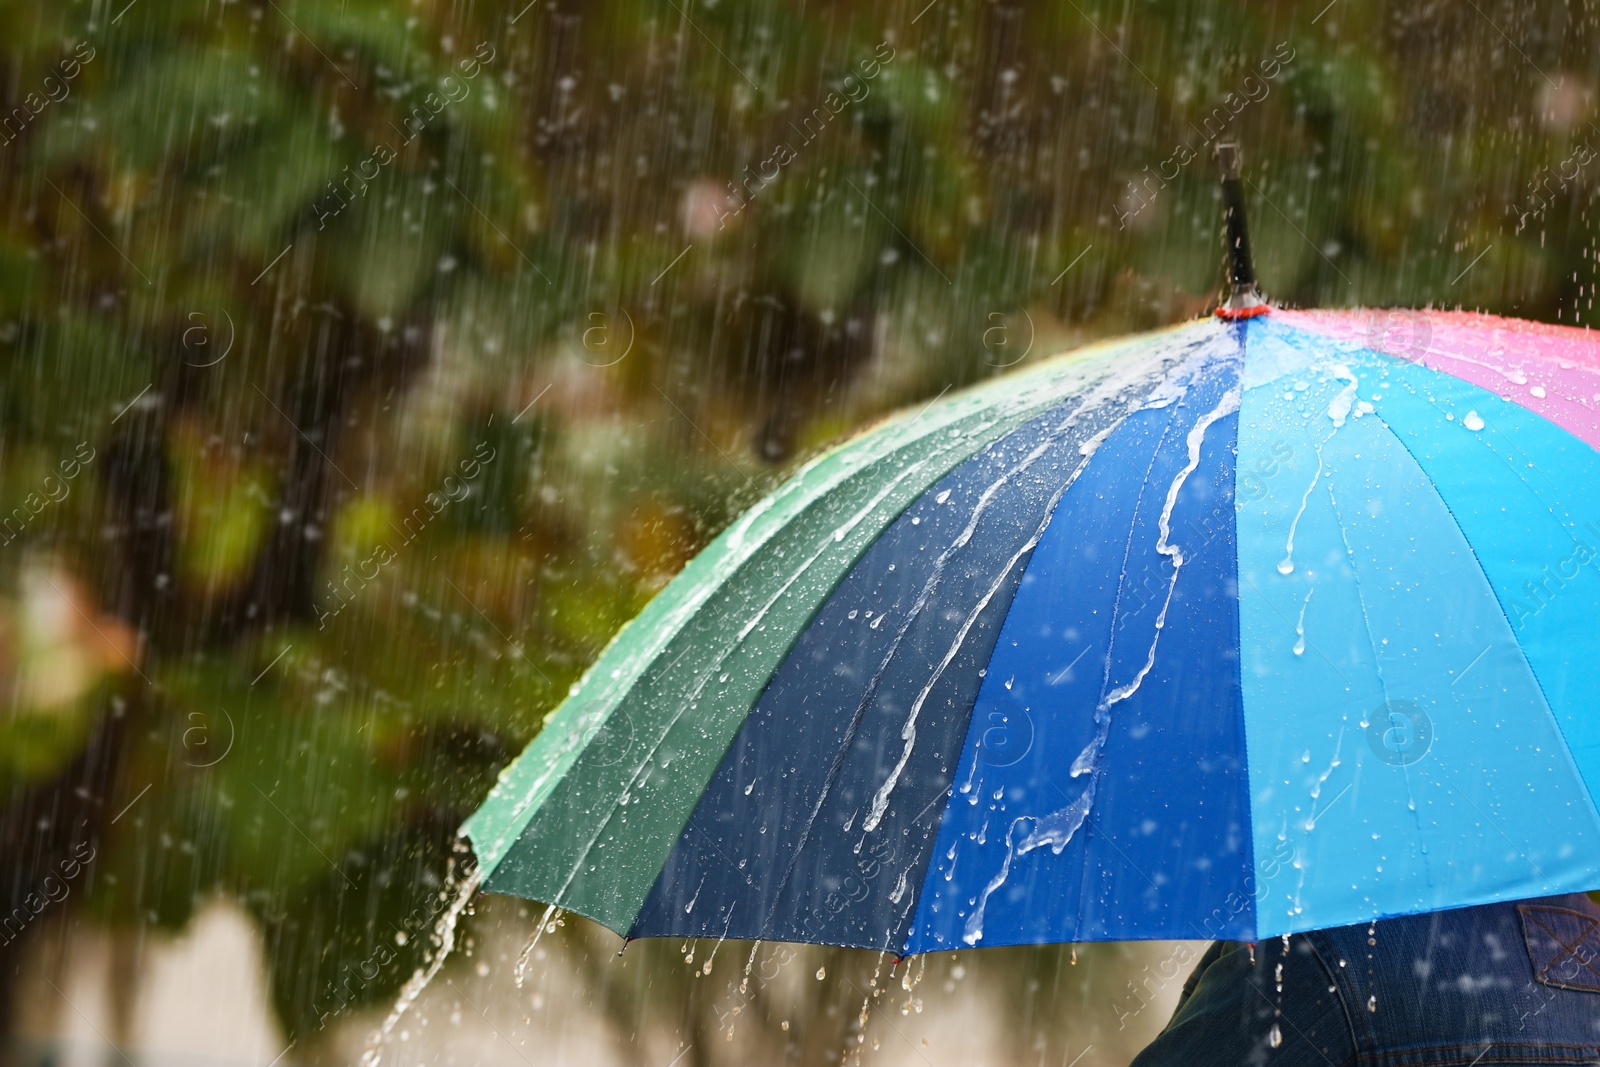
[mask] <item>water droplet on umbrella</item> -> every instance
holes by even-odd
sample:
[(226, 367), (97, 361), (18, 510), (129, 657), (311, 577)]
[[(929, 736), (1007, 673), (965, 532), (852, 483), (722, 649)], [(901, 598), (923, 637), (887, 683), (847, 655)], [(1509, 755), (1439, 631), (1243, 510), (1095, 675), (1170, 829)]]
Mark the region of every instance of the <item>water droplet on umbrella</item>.
[(1470, 431), (1476, 432), (1484, 429), (1485, 423), (1475, 410), (1467, 413), (1463, 420), (1463, 426)]

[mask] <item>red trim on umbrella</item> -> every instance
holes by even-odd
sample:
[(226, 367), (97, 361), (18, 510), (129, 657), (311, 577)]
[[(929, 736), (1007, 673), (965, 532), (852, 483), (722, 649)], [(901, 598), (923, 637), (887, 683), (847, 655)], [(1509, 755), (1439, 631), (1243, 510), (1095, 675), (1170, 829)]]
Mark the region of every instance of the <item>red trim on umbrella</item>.
[(1234, 321), (1246, 319), (1268, 313), (1272, 309), (1265, 303), (1243, 308), (1230, 308), (1222, 305), (1215, 309), (1214, 313), (1217, 317), (1227, 320)]

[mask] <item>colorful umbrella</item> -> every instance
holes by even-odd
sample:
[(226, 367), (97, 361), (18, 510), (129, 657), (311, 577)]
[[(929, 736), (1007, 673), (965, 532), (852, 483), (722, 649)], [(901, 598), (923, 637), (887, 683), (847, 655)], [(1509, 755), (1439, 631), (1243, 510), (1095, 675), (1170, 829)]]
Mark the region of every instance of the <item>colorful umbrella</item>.
[(571, 909), (630, 937), (669, 935), (820, 942), (910, 953), (977, 945), (1161, 938), (1258, 938), (1431, 910), (1600, 887), (1600, 630), (1600, 346), (1582, 331), (1462, 313), (1257, 312), (1247, 293), (1229, 304), (1240, 321), (1208, 320), (1071, 354), (898, 418), (815, 460), (725, 531), (619, 635), (467, 824), (485, 887)]

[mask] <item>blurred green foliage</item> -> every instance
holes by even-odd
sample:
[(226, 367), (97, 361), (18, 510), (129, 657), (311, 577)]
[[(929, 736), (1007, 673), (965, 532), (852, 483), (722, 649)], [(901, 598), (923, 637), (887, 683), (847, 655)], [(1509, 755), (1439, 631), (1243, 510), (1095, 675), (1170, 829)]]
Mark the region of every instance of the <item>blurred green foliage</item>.
[[(1031, 5), (973, 0), (834, 2), (301, 0), (0, 1), (0, 512), (11, 516), (82, 441), (97, 451), (66, 495), (0, 538), (0, 797), (10, 841), (31, 841), (40, 810), (67, 811), (103, 846), (90, 906), (109, 923), (180, 926), (209, 892), (244, 900), (267, 931), (276, 1001), (294, 1034), (315, 1032), (330, 989), (437, 892), (455, 828), (603, 644), (696, 549), (804, 455), (886, 411), (1072, 344), (1202, 313), (1219, 281), (1213, 132), (1244, 142), (1260, 275), (1269, 294), (1292, 304), (1466, 306), (1585, 325), (1592, 315), (1594, 174), (1571, 162), (1592, 137), (1600, 37), (1592, 10), (1564, 5), (1220, 2)], [(389, 997), (417, 958), (414, 937), (355, 998)], [(33, 858), (17, 865), (7, 891), (27, 892)]]

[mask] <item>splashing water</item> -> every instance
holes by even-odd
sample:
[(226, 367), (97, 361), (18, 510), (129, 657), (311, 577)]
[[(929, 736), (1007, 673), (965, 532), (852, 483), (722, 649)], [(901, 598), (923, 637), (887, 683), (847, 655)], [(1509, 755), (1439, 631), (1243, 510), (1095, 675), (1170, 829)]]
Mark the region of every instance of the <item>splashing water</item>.
[(740, 995), (745, 995), (748, 991), (750, 977), (752, 973), (757, 954), (762, 944), (761, 940), (756, 940), (752, 945), (746, 966), (744, 969), (739, 990)]
[(558, 918), (561, 909), (552, 904), (547, 907), (534, 934), (518, 957), (513, 972), (515, 985), (519, 989), (523, 986), (528, 968), (533, 958), (539, 941), (547, 929), (553, 928), (554, 920)]
[(389, 1014), (381, 1025), (369, 1038), (360, 1060), (360, 1067), (376, 1067), (380, 1061), (385, 1039), (442, 968), (455, 946), (457, 924), (478, 890), (482, 875), (481, 870), (475, 866), (461, 883), (455, 898), (438, 921), (433, 932), (433, 952), (425, 964), (417, 969), (402, 990)]
[[(871, 979), (863, 996), (862, 1004), (850, 1033), (845, 1036), (845, 1048), (835, 1057), (839, 1063), (861, 1065), (861, 1056), (867, 1040), (867, 1027), (870, 1017), (872, 1001), (882, 996), (885, 990), (879, 980), (887, 953), (880, 950)], [(874, 1041), (874, 1050), (878, 1045)]]
[(710, 954), (705, 961), (697, 976), (707, 976), (711, 974), (715, 957), (718, 951), (727, 938), (728, 931), (731, 927), (732, 913), (730, 909), (723, 933), (716, 941)]
[(920, 955), (913, 961), (908, 961), (901, 978), (901, 987), (907, 995), (900, 1008), (900, 1015), (907, 1016), (914, 1011), (920, 1014), (923, 1009), (923, 1002), (915, 993), (926, 973), (927, 955)]

